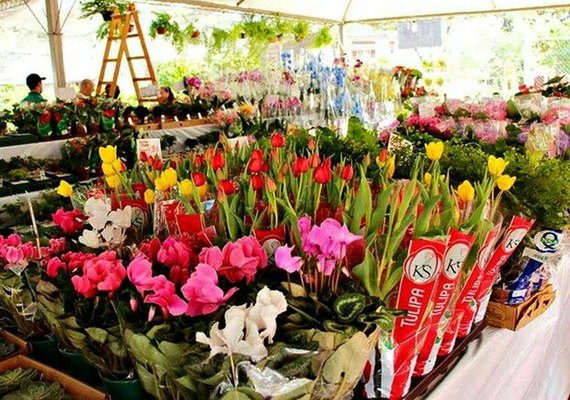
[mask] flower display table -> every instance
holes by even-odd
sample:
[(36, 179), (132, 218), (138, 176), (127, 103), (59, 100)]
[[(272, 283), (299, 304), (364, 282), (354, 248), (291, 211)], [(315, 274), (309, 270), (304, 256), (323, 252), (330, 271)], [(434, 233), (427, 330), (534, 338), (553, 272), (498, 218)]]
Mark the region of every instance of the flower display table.
[(495, 400), (504, 399), (529, 399), (562, 400), (567, 399), (570, 394), (570, 342), (567, 335), (570, 328), (570, 314), (566, 311), (570, 304), (570, 254), (566, 253), (557, 267), (558, 294), (556, 299), (550, 308), (536, 320), (518, 331), (488, 327), (483, 331), (480, 339), (470, 344), (465, 355), (443, 381), (427, 398), (428, 400), (477, 399)]

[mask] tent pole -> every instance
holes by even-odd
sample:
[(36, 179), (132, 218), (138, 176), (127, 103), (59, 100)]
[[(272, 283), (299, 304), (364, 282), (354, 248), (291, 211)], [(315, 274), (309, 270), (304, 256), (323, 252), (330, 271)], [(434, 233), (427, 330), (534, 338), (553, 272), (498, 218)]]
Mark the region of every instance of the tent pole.
[(66, 86), (65, 70), (64, 65), (61, 28), (59, 18), (59, 8), (57, 0), (46, 0), (46, 9), (48, 33), (54, 80), (54, 89)]

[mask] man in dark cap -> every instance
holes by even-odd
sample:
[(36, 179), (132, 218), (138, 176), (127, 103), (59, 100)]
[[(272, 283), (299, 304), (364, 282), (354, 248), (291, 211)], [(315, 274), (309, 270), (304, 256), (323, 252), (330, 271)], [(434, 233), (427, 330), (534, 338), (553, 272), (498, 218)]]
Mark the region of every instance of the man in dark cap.
[(43, 88), (43, 80), (45, 80), (45, 77), (41, 77), (37, 74), (34, 73), (27, 76), (26, 80), (26, 84), (30, 90), (30, 93), (22, 100), (20, 104), (32, 103), (35, 104), (48, 101), (41, 95)]

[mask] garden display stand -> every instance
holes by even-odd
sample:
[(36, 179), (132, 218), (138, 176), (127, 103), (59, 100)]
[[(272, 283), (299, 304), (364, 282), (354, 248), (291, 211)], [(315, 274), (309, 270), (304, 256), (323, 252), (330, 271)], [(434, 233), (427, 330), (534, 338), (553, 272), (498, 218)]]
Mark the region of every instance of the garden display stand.
[[(135, 91), (139, 103), (148, 102), (157, 102), (157, 97), (143, 97), (140, 84), (145, 82), (153, 85), (157, 83), (155, 74), (146, 45), (136, 9), (132, 2), (128, 7), (127, 12), (122, 15), (116, 6), (109, 24), (109, 31), (98, 81), (96, 93), (101, 95), (105, 85), (111, 85), (110, 89), (109, 96), (113, 97), (115, 93), (120, 69), (123, 57), (127, 60)], [(140, 44), (142, 51), (142, 55), (131, 55), (128, 42), (130, 38), (137, 38)], [(148, 72), (147, 76), (140, 77), (136, 75), (138, 70), (132, 61), (145, 61)], [(113, 75), (111, 81), (105, 81), (108, 64), (114, 64)], [(114, 42), (119, 42), (119, 47), (116, 54), (111, 55)]]

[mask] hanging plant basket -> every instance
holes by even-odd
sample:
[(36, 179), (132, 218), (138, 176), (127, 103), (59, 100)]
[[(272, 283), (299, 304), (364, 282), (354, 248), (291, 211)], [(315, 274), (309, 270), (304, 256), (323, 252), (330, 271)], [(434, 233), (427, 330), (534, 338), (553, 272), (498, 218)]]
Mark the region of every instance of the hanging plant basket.
[(101, 14), (104, 21), (108, 21), (107, 22), (112, 20), (113, 11), (109, 10), (105, 10), (107, 11), (102, 11)]
[(159, 35), (163, 35), (167, 32), (167, 28), (163, 26), (161, 26), (156, 28), (156, 33)]
[(191, 38), (194, 39), (199, 39), (201, 34), (200, 31), (196, 30), (193, 33), (192, 31)]

